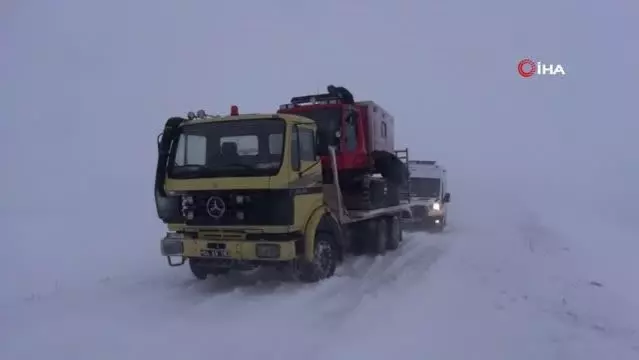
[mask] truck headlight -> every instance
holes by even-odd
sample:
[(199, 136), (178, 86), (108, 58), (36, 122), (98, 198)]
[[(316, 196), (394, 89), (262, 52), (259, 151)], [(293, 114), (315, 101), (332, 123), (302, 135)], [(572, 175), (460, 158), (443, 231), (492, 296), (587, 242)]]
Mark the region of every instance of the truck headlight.
[(433, 210), (438, 211), (441, 209), (441, 206), (439, 202), (434, 202), (432, 206)]
[(183, 207), (187, 207), (193, 205), (194, 203), (194, 198), (191, 196), (182, 196), (182, 205)]
[(194, 217), (193, 209), (194, 203), (194, 198), (191, 196), (182, 196), (181, 203), (182, 207), (181, 208), (181, 214), (189, 220), (192, 220)]

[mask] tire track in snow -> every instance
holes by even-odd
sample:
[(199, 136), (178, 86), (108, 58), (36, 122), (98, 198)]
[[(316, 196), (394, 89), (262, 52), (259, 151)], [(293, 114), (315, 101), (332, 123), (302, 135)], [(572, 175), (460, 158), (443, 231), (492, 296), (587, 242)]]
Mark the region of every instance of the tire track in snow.
[(428, 235), (415, 233), (407, 236), (404, 242), (400, 248), (383, 256), (371, 257), (366, 256), (353, 258), (342, 265), (334, 278), (329, 279), (319, 295), (312, 300), (314, 304), (326, 318), (321, 317), (326, 326), (333, 326), (343, 321), (366, 299), (374, 298), (388, 291), (399, 292), (403, 291), (427, 275), (428, 270), (445, 252), (447, 245), (442, 237), (434, 236), (430, 239)]
[[(270, 269), (203, 281), (193, 280), (188, 269), (163, 269), (156, 273), (149, 269), (130, 277), (114, 277), (80, 288), (70, 289), (31, 301), (24, 301), (9, 309), (2, 325), (13, 330), (6, 335), (10, 339), (29, 337), (35, 341), (44, 340), (62, 324), (70, 329), (94, 328), (105, 336), (122, 341), (115, 332), (125, 324), (141, 333), (153, 333), (160, 337), (194, 327), (199, 327), (218, 336), (229, 337), (228, 333), (246, 333), (269, 337), (273, 341), (283, 341), (275, 334), (263, 333), (264, 329), (274, 325), (302, 333), (312, 329), (327, 337), (354, 312), (362, 301), (390, 291), (396, 292), (425, 276), (429, 268), (445, 251), (444, 237), (413, 234), (407, 236), (401, 248), (378, 257), (361, 256), (348, 258), (339, 268), (335, 277), (316, 284), (304, 284), (285, 280), (286, 276)], [(17, 353), (31, 351), (16, 340), (9, 352)], [(319, 346), (312, 337), (301, 337), (297, 340), (307, 342), (309, 347)], [(75, 331), (67, 335), (59, 334), (61, 341), (71, 341)], [(46, 346), (54, 352), (61, 349), (59, 344), (50, 343)], [(204, 337), (205, 333), (192, 335), (197, 338)]]

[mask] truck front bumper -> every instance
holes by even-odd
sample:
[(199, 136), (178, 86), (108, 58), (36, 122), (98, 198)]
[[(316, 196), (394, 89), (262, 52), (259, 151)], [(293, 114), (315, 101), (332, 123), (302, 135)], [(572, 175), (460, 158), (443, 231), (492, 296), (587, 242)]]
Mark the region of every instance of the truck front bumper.
[(290, 261), (296, 259), (298, 255), (303, 253), (303, 239), (300, 235), (286, 234), (274, 234), (279, 238), (277, 241), (267, 240), (243, 240), (231, 239), (227, 240), (223, 238), (212, 240), (207, 240), (192, 238), (186, 236), (182, 237), (174, 233), (170, 233), (161, 240), (161, 252), (163, 256), (172, 257), (213, 259), (224, 260), (251, 261)]

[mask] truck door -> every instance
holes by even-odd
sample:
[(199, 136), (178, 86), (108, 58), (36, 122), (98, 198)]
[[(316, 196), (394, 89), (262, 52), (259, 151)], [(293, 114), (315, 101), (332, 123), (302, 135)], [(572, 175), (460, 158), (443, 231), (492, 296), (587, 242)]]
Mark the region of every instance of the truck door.
[[(315, 131), (312, 126), (304, 124), (297, 124), (292, 127), (291, 141), (291, 150), (292, 154), (291, 158), (292, 164), (291, 163), (292, 170), (298, 173), (300, 177), (306, 176), (317, 171), (321, 172), (321, 166), (319, 166), (319, 158), (316, 153), (316, 138)], [(317, 165), (317, 169), (311, 169)]]
[(314, 126), (305, 124), (298, 124), (292, 126), (291, 140), (291, 156), (293, 175), (293, 180), (291, 186), (294, 190), (295, 224), (302, 224), (308, 217), (314, 209), (322, 203), (323, 196), (322, 179), (322, 169), (321, 162), (316, 150), (317, 149)]

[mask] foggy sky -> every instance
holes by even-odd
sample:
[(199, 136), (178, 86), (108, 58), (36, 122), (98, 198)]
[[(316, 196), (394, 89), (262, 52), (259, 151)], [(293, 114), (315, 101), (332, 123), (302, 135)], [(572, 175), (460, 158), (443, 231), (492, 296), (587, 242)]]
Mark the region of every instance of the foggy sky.
[[(636, 226), (639, 175), (637, 111), (638, 7), (635, 1), (518, 0), (454, 1), (291, 1), (166, 1), (12, 0), (0, 7), (1, 80), (0, 117), (2, 181), (0, 211), (2, 222), (21, 228), (14, 251), (25, 256), (39, 247), (33, 237), (53, 227), (60, 230), (88, 226), (115, 237), (127, 225), (132, 233), (117, 242), (145, 243), (154, 252), (163, 226), (155, 216), (152, 192), (157, 135), (168, 117), (200, 109), (224, 113), (235, 103), (245, 112), (273, 112), (292, 96), (324, 90), (329, 83), (348, 87), (359, 100), (375, 100), (396, 117), (398, 148), (410, 146), (412, 158), (436, 159), (448, 167), (453, 194), (491, 191), (496, 196), (512, 196), (550, 202), (558, 198), (598, 206), (599, 201), (613, 205), (597, 210), (620, 226)], [(516, 63), (524, 57), (565, 66), (567, 76), (523, 79), (516, 73)], [(90, 250), (80, 247), (70, 252), (86, 256)]]

